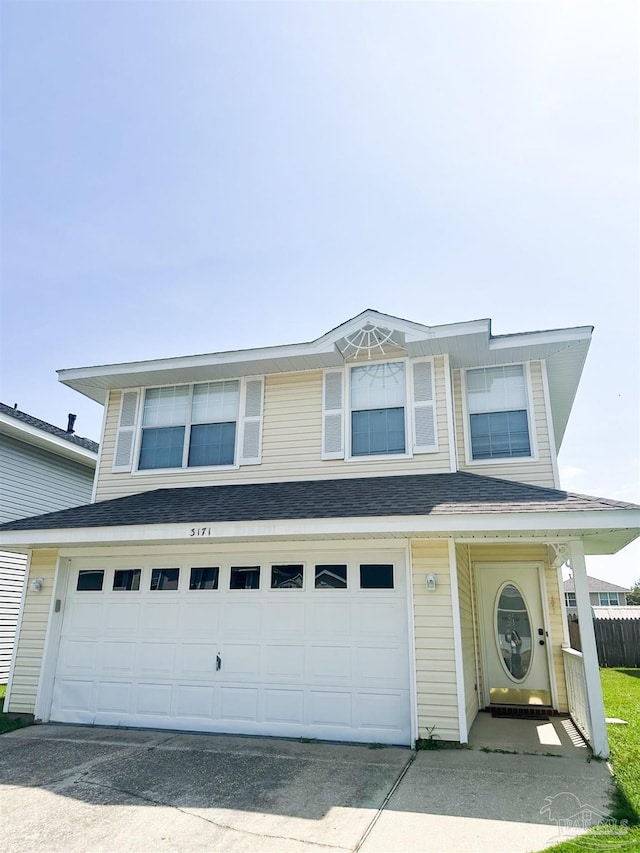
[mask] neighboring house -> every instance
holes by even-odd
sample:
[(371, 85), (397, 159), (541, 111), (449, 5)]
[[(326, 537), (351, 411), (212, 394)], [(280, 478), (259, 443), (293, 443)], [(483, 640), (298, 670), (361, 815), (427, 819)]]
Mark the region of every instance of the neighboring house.
[[(593, 607), (614, 607), (626, 605), (626, 594), (632, 590), (589, 576), (587, 578), (589, 597), (590, 602)], [(577, 612), (574, 578), (569, 578), (563, 584), (566, 608), (568, 615), (575, 616)]]
[[(61, 429), (0, 402), (0, 521), (4, 522), (83, 504), (91, 499), (97, 457), (98, 445), (93, 441), (74, 435), (71, 415), (66, 430)], [(27, 557), (23, 554), (0, 552), (0, 684), (7, 684), (23, 587)]]
[(589, 612), (584, 554), (614, 554), (640, 534), (640, 506), (560, 491), (556, 458), (590, 342), (592, 327), (492, 336), (489, 320), (430, 327), (368, 310), (309, 343), (59, 371), (61, 382), (106, 406), (94, 504), (0, 526), (0, 546), (30, 549), (32, 579), (42, 578), (42, 589), (28, 591), (7, 709), (54, 721), (406, 744), (432, 731), (443, 740), (465, 742), (478, 710), (493, 707), (504, 713), (571, 711), (601, 756), (608, 750), (592, 623), (583, 630), (584, 656), (570, 650), (560, 568), (567, 560), (573, 568), (579, 612)]

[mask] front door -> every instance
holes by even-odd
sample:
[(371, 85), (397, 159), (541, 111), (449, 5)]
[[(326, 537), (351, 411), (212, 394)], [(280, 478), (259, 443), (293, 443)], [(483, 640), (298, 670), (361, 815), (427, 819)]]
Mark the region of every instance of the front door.
[(550, 681), (547, 644), (548, 638), (543, 617), (541, 568), (534, 564), (476, 565), (480, 627), (482, 639), (485, 704), (530, 705), (551, 705)]

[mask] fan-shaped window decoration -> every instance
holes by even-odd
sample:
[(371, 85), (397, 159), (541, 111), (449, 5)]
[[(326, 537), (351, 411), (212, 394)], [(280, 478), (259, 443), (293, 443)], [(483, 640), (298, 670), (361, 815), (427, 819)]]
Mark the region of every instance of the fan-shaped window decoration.
[(500, 660), (509, 678), (517, 682), (522, 682), (526, 677), (531, 665), (533, 652), (531, 622), (523, 594), (514, 583), (508, 582), (500, 588), (496, 600), (495, 624), (496, 628), (496, 638)]
[(349, 335), (345, 336), (339, 348), (345, 359), (356, 358), (363, 354), (370, 358), (373, 354), (384, 355), (390, 351), (404, 349), (404, 344), (399, 340), (397, 332), (368, 323), (364, 327)]

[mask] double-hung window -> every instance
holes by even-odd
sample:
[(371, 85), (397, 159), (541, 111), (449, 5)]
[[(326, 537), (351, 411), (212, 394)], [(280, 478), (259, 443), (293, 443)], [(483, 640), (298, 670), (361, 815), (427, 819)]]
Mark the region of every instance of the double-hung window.
[(471, 457), (474, 461), (479, 460), (521, 457), (528, 457), (532, 455), (528, 405), (528, 395), (524, 366), (520, 364), (474, 369), (466, 371), (466, 385)]
[(239, 382), (235, 380), (146, 389), (142, 417), (142, 432), (138, 465), (139, 470), (188, 467), (233, 465), (235, 461), (236, 435), (239, 401)]
[(603, 592), (599, 592), (599, 606), (619, 606), (619, 599), (617, 593)]
[(576, 596), (574, 592), (565, 592), (565, 602), (566, 606), (572, 608), (576, 608), (577, 606), (576, 600)]
[(387, 362), (355, 367), (351, 368), (351, 456), (402, 454), (406, 452), (405, 405), (406, 390), (405, 369), (404, 362)]

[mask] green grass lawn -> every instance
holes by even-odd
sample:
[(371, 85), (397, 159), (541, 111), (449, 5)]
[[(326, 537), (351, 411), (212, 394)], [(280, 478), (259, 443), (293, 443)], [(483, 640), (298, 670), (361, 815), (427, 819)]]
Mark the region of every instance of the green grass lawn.
[[(0, 735), (31, 724), (29, 721), (22, 718), (13, 718), (6, 714), (5, 714), (0, 711)], [(6, 685), (0, 685), (0, 709), (2, 708), (6, 691)]]
[(622, 852), (640, 849), (640, 669), (601, 669), (601, 675), (606, 717), (616, 717), (628, 721), (628, 726), (609, 725), (608, 730), (611, 752), (610, 758), (618, 788), (616, 801), (611, 811), (611, 817), (618, 821), (627, 820), (631, 829), (622, 836), (608, 835), (603, 831), (593, 830), (577, 839), (549, 848), (555, 853), (573, 853), (591, 850), (618, 850)]

